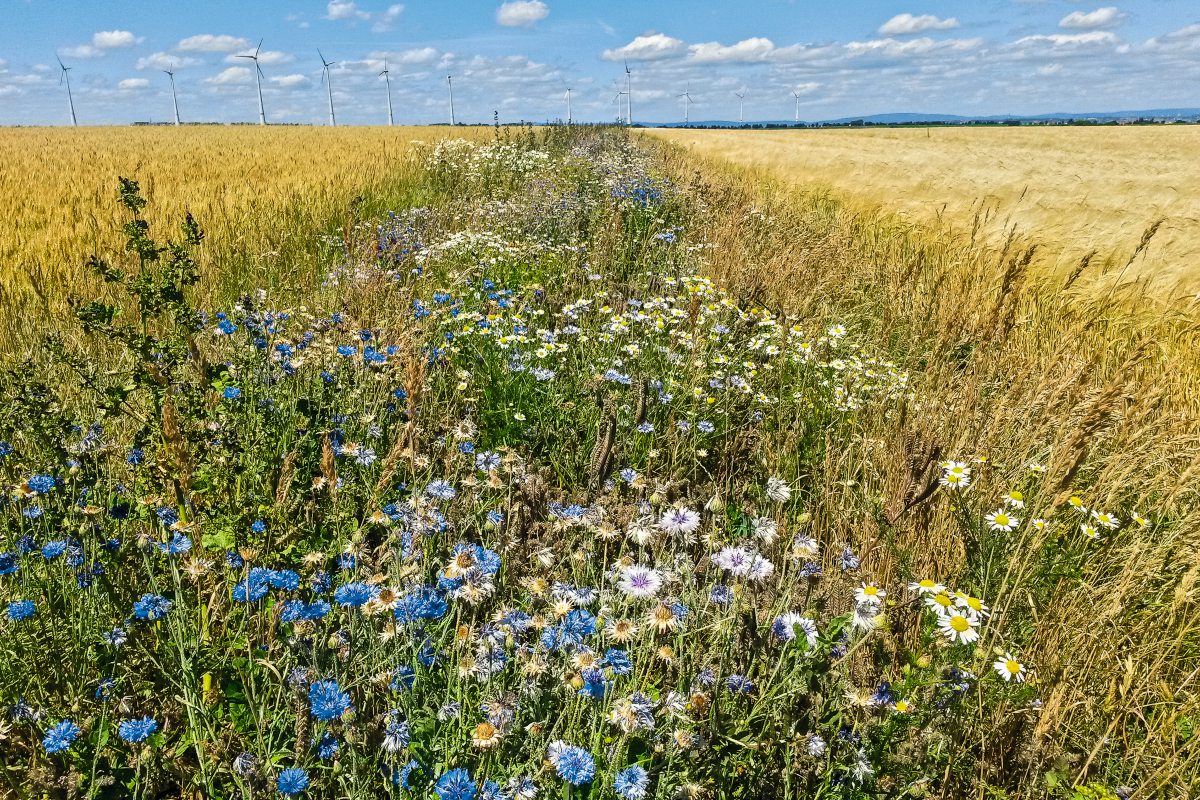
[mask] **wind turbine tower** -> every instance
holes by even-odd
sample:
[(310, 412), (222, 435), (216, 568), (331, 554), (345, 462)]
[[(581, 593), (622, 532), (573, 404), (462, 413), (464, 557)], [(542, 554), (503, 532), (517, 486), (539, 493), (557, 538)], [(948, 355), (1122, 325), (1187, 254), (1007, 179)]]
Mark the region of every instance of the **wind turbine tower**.
[(626, 89), (625, 88), (627, 110), (626, 119), (626, 124), (632, 127), (632, 109), (631, 104), (632, 100), (631, 85), (631, 73), (626, 60), (625, 65)]
[(388, 126), (394, 125), (393, 114), (392, 97), (390, 87), (390, 79), (386, 59), (384, 62), (384, 67), (382, 71), (379, 75), (385, 78), (387, 89)]
[(686, 128), (689, 124), (690, 118), (690, 106), (691, 102), (690, 93), (690, 83), (685, 91), (685, 92), (676, 96), (684, 99), (685, 103), (685, 114), (684, 125)]
[(73, 102), (73, 98), (69, 82), (69, 71), (71, 68), (65, 66), (56, 55), (60, 68), (60, 85), (62, 85), (65, 81), (68, 95), (70, 113), (73, 126), (77, 127), (77, 120)]
[(452, 126), (456, 125), (452, 79), (452, 75), (447, 75), (447, 81), (449, 94), (450, 110), (450, 120)]
[(739, 124), (743, 124), (744, 120), (743, 111), (744, 103), (744, 99), (746, 95), (746, 90), (744, 86), (740, 92), (735, 92), (735, 96), (737, 96), (739, 100)]
[(568, 86), (566, 90), (567, 116), (566, 120), (568, 125), (572, 124), (571, 90)]
[(262, 43), (262, 38), (253, 55), (240, 55), (236, 57), (252, 60), (255, 65), (259, 112), (259, 124), (266, 126), (265, 110), (263, 100), (261, 80), (264, 75), (259, 64), (259, 55)]
[(330, 74), (330, 67), (336, 64), (336, 62), (330, 62), (325, 60), (318, 48), (318, 53), (323, 65), (322, 76), (322, 80), (325, 84), (327, 89), (329, 117), (329, 126), (336, 126), (336, 121), (332, 97)]
[(171, 70), (163, 70), (163, 72), (169, 76), (173, 101), (174, 117), (174, 124), (177, 126), (181, 125), (174, 81), (174, 72)]
[(797, 125), (800, 121), (799, 108), (799, 103), (801, 95), (802, 96), (800, 92), (795, 90), (792, 92), (795, 98), (795, 116), (794, 120)]

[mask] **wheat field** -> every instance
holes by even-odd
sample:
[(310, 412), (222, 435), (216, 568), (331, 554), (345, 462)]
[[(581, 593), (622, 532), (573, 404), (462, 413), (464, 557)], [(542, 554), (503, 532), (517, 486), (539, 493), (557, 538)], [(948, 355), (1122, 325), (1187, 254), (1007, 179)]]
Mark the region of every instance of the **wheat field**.
[(356, 197), (406, 199), (414, 142), (433, 142), (448, 135), (436, 128), (374, 128), (216, 127), (192, 127), (49, 129), (0, 129), (0, 192), (10, 200), (9, 212), (0, 217), (0, 308), (7, 312), (0, 327), (0, 350), (33, 336), (25, 323), (43, 313), (57, 315), (71, 294), (84, 294), (90, 278), (83, 264), (90, 255), (107, 253), (120, 246), (124, 214), (116, 202), (119, 176), (139, 180), (150, 203), (148, 220), (154, 228), (175, 223), (189, 210), (202, 223), (209, 245), (202, 269), (221, 272), (223, 279), (205, 285), (234, 291), (260, 285), (303, 287), (319, 255), (319, 242), (310, 234), (347, 215), (348, 204)]
[[(1151, 282), (1155, 296), (1194, 296), (1200, 286), (1200, 126), (1080, 127), (839, 129), (760, 131), (658, 129), (648, 132), (696, 153), (767, 171), (797, 183), (826, 185), (854, 202), (881, 206), (918, 223), (940, 223), (968, 234), (975, 227), (994, 240), (1001, 240), (1013, 229), (1040, 244), (1036, 261), (1042, 270), (1067, 274), (1093, 249), (1098, 259), (1087, 276), (1106, 284), (1135, 280)], [(1145, 232), (1159, 220), (1163, 221), (1144, 250), (1129, 263)]]

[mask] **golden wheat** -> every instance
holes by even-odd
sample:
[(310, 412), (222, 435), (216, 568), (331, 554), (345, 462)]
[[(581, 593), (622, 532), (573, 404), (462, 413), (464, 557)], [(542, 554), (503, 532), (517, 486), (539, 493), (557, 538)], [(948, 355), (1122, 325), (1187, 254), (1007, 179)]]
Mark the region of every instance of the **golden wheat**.
[(19, 320), (61, 315), (69, 294), (88, 295), (89, 285), (84, 263), (89, 255), (109, 253), (120, 244), (123, 215), (116, 202), (118, 175), (139, 180), (149, 201), (148, 219), (157, 231), (173, 229), (187, 210), (194, 214), (207, 234), (201, 265), (207, 279), (203, 289), (211, 293), (221, 288), (214, 272), (229, 272), (232, 260), (247, 280), (232, 282), (237, 290), (259, 285), (305, 287), (309, 264), (319, 249), (318, 233), (345, 214), (355, 197), (396, 199), (385, 189), (401, 187), (410, 170), (414, 141), (433, 141), (450, 133), (433, 128), (213, 127), (10, 129), (0, 131), (0, 193), (9, 198), (9, 213), (0, 216), (0, 287), (0, 351), (32, 338), (37, 330)]
[(1036, 262), (1041, 270), (1067, 274), (1090, 252), (1099, 257), (1083, 277), (1106, 288), (1119, 280), (1152, 279), (1159, 295), (1195, 295), (1200, 289), (1200, 126), (838, 129), (771, 131), (655, 130), (650, 133), (705, 156), (714, 156), (804, 185), (825, 185), (841, 192), (846, 200), (864, 207), (881, 205), (915, 222), (939, 222), (957, 231), (977, 231), (995, 244), (1015, 229), (1039, 244)]

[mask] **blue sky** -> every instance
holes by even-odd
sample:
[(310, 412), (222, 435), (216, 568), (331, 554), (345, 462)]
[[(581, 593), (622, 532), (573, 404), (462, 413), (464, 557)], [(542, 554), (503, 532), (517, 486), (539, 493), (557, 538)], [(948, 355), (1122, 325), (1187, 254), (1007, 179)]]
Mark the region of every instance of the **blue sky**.
[(184, 121), (254, 122), (258, 115), (252, 64), (236, 57), (263, 41), (264, 101), (269, 122), (325, 123), (328, 114), (317, 49), (336, 64), (330, 71), (339, 124), (380, 124), (386, 120), (386, 88), (378, 73), (388, 62), (397, 124), (441, 122), (449, 116), (445, 75), (453, 74), (458, 121), (539, 120), (565, 117), (568, 85), (576, 120), (613, 120), (626, 59), (632, 72), (634, 121), (678, 121), (684, 116), (680, 92), (691, 91), (691, 119), (736, 119), (742, 90), (746, 119), (791, 119), (798, 97), (802, 120), (899, 111), (983, 114), (1200, 106), (1200, 1), (1128, 0), (1114, 5), (1066, 0), (840, 0), (513, 0), (408, 0), (402, 4), (383, 0), (140, 2), (129, 0), (3, 0), (0, 30), (0, 124), (68, 124), (67, 90), (60, 85), (56, 54), (68, 65), (79, 124), (117, 124), (170, 118), (172, 97), (163, 68), (173, 68)]

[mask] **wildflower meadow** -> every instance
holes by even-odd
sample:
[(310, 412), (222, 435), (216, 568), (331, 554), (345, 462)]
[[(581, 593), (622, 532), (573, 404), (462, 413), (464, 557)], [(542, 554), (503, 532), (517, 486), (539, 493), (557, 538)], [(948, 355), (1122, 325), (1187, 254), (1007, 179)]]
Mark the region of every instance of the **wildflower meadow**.
[(222, 308), (195, 303), (205, 220), (186, 215), (172, 228), (150, 228), (139, 183), (123, 178), (111, 200), (122, 208), (124, 250), (96, 253), (88, 265), (105, 286), (44, 342), (43, 356), (8, 365), (0, 432), (0, 795), (24, 798), (436, 798), (446, 800), (960, 797), (1113, 796), (1133, 769), (1116, 758), (1102, 787), (1031, 748), (1054, 680), (1026, 651), (1059, 582), (1079, 573), (1114, 538), (1156, 526), (1155, 509), (1123, 496), (1089, 494), (1085, 469), (1061, 499), (1056, 464), (995, 462), (984, 449), (926, 454), (898, 508), (878, 508), (878, 519), (937, 512), (957, 537), (934, 568), (902, 559), (878, 567), (888, 536), (865, 537), (820, 511), (833, 493), (855, 494), (855, 481), (826, 481), (827, 465), (861, 437), (861, 420), (939, 413), (883, 342), (838, 319), (799, 315), (718, 283), (705, 269), (714, 253), (696, 191), (651, 148), (618, 131), (555, 129), (422, 145), (423, 204), (356, 218), (339, 231), (312, 231), (328, 258), (319, 289), (301, 299), (254, 291)]

